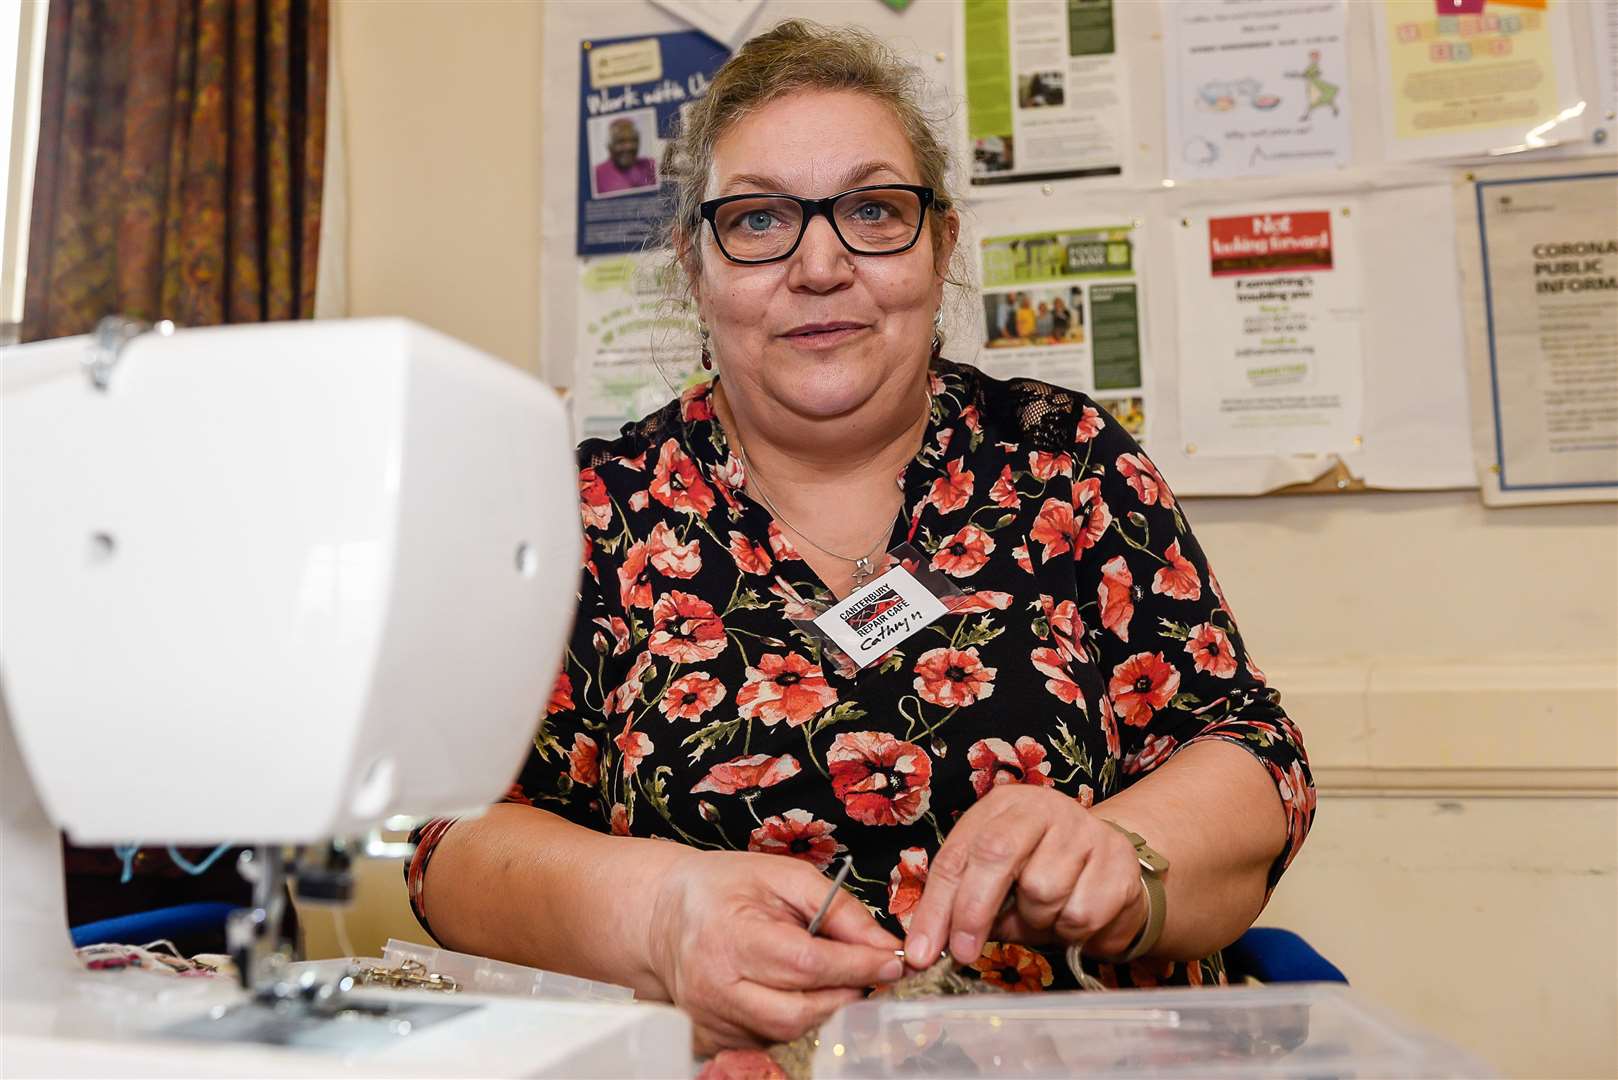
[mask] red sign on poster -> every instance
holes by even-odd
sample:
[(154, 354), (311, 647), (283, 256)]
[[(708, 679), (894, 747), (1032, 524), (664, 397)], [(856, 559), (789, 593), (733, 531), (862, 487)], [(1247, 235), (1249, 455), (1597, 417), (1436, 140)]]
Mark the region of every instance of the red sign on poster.
[(1250, 215), (1225, 218), (1210, 218), (1208, 222), (1211, 271), (1213, 276), (1332, 270), (1331, 213), (1324, 211)]

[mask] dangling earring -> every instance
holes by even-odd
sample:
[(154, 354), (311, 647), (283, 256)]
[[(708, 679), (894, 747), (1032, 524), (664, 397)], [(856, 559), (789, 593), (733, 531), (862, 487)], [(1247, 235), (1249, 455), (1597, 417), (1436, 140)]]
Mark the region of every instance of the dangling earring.
[(712, 359), (710, 348), (710, 333), (705, 323), (699, 323), (700, 359), (702, 367), (706, 370), (712, 370), (714, 365)]
[(944, 342), (943, 337), (943, 318), (941, 307), (935, 314), (934, 323), (934, 331), (931, 348), (930, 361), (936, 361), (940, 359)]

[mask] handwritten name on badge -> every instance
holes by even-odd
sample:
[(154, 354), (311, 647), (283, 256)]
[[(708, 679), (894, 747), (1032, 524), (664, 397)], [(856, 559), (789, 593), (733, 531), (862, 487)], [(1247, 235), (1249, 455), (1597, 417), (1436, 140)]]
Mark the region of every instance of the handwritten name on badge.
[(946, 613), (947, 609), (937, 597), (902, 566), (896, 566), (829, 609), (814, 620), (816, 627), (840, 647), (859, 667), (863, 668)]

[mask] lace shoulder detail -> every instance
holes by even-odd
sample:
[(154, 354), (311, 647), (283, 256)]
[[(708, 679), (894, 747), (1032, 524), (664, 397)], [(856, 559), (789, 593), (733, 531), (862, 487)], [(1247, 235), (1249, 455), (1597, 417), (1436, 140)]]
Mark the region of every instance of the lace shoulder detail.
[(578, 466), (581, 470), (598, 468), (617, 457), (614, 443), (599, 439), (589, 439), (578, 445), (577, 451)]
[(986, 413), (1020, 435), (1020, 441), (1035, 449), (1057, 452), (1069, 450), (1073, 445), (1079, 416), (1087, 399), (1080, 393), (1034, 379), (1020, 378), (1003, 381), (979, 374), (980, 390)]
[(587, 438), (577, 446), (577, 462), (580, 469), (594, 469), (615, 459), (635, 457), (648, 449), (654, 449), (674, 430), (680, 426), (680, 401), (675, 400), (639, 420), (625, 423), (616, 439)]

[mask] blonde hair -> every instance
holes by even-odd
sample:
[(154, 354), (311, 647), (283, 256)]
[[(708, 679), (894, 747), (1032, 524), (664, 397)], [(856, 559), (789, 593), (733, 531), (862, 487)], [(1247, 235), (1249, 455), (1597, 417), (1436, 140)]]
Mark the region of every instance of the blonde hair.
[[(956, 203), (947, 183), (952, 156), (934, 121), (921, 107), (923, 76), (875, 35), (856, 27), (828, 27), (808, 20), (790, 19), (748, 40), (716, 73), (704, 96), (686, 108), (679, 128), (664, 152), (663, 171), (675, 184), (672, 210), (659, 239), (671, 256), (671, 285), (688, 296), (690, 287), (677, 254), (684, 249), (695, 267), (701, 267), (701, 204), (706, 193), (716, 143), (730, 128), (754, 111), (779, 98), (801, 90), (854, 91), (886, 104), (899, 122), (914, 155), (921, 185), (933, 188), (940, 211)], [(940, 249), (946, 225), (944, 213), (932, 213), (929, 226), (935, 252)], [(964, 278), (956, 271), (945, 278), (958, 285)]]

